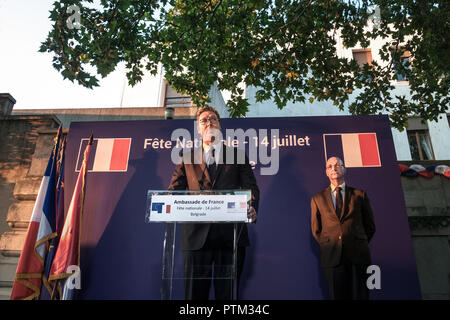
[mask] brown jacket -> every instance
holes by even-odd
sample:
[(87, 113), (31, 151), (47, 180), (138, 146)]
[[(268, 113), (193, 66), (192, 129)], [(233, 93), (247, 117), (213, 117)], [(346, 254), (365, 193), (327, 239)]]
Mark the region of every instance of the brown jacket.
[(343, 214), (339, 220), (334, 208), (331, 196), (331, 186), (313, 196), (311, 200), (311, 223), (312, 233), (314, 237), (319, 243), (321, 252), (321, 263), (323, 267), (333, 267), (339, 264), (342, 254), (354, 264), (371, 264), (370, 252), (368, 244), (375, 232), (375, 226), (373, 214), (367, 194), (364, 191), (356, 189), (346, 185), (345, 190)]

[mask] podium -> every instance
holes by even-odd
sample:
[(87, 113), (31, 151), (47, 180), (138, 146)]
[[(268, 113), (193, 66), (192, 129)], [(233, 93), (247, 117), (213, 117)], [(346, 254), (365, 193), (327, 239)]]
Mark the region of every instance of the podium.
[[(230, 281), (230, 295), (233, 300), (237, 299), (237, 253), (239, 237), (243, 227), (242, 223), (252, 222), (247, 217), (247, 212), (251, 199), (251, 190), (207, 190), (197, 191), (179, 190), (175, 191), (159, 190), (148, 190), (147, 195), (147, 201), (145, 219), (146, 223), (165, 223), (164, 237), (162, 241), (163, 251), (162, 255), (161, 286), (161, 300), (171, 300), (175, 298), (173, 294), (174, 280), (181, 279), (185, 282), (190, 280), (211, 279)], [(180, 245), (179, 224), (212, 224), (211, 227), (216, 224), (232, 224), (232, 249), (232, 258), (230, 263), (220, 265), (214, 264), (196, 265), (186, 264), (176, 259)]]

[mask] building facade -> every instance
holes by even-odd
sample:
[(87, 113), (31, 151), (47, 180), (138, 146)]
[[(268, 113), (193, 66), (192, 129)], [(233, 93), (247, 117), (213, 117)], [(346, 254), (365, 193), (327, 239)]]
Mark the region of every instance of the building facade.
[[(15, 271), (34, 203), (57, 128), (61, 123), (66, 133), (72, 121), (144, 120), (149, 119), (195, 118), (196, 110), (189, 96), (179, 94), (169, 86), (160, 73), (154, 78), (148, 78), (135, 89), (124, 86), (118, 108), (49, 109), (13, 109), (14, 99), (10, 94), (0, 94), (0, 268), (0, 299), (8, 299), (12, 285)], [(423, 298), (428, 299), (450, 299), (450, 179), (437, 175), (430, 179), (419, 177), (413, 178), (401, 177)], [(425, 167), (429, 165), (450, 165), (450, 112), (441, 115), (437, 122), (423, 122), (418, 118), (410, 117), (407, 130), (402, 131), (391, 129), (398, 162), (406, 165), (420, 164)], [(277, 117), (349, 115), (348, 110), (341, 111), (330, 102), (290, 103), (280, 111), (272, 101), (257, 103), (255, 97), (257, 88), (247, 87), (244, 93), (250, 104), (247, 117)], [(338, 49), (339, 55), (364, 63), (377, 58), (376, 53), (382, 43), (374, 43), (371, 48)], [(210, 90), (211, 104), (217, 108), (222, 118), (230, 117), (225, 102), (220, 91), (214, 86)], [(397, 94), (408, 94), (408, 80), (400, 75), (394, 83)], [(148, 101), (136, 100), (136, 96), (150, 97)], [(404, 59), (411, 59), (410, 55), (405, 55)], [(359, 92), (355, 91), (353, 97)]]

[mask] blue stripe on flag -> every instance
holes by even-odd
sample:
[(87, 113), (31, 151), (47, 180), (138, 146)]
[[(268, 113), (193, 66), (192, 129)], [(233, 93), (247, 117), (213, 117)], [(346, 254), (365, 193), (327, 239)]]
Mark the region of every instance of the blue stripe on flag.
[[(81, 170), (83, 160), (84, 156), (84, 152), (88, 144), (89, 140), (88, 138), (81, 141), (81, 144), (76, 165), (76, 170), (77, 172)], [(90, 156), (87, 165), (87, 170), (90, 171), (93, 169), (94, 160), (95, 158), (98, 141), (98, 139), (94, 139), (91, 148), (90, 152)]]
[(326, 159), (328, 159), (331, 157), (338, 157), (342, 159), (345, 162), (343, 151), (342, 140), (342, 136), (340, 135), (325, 135), (325, 153)]
[(155, 202), (153, 203), (152, 204), (152, 209), (150, 210), (155, 211), (158, 213), (162, 213), (162, 210), (164, 203), (159, 203)]

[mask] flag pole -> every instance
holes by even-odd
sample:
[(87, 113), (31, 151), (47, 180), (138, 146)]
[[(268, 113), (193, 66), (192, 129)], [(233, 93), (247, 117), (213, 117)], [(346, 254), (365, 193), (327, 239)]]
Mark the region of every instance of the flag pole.
[(51, 298), (50, 300), (54, 300), (56, 288), (57, 288), (59, 281), (59, 279), (57, 279), (55, 283), (52, 291)]
[(56, 294), (55, 290), (60, 291), (59, 283), (61, 279), (65, 280), (62, 285), (64, 288), (59, 299), (71, 299), (66, 293), (67, 278), (70, 278), (68, 267), (72, 265), (80, 266), (80, 245), (81, 221), (86, 185), (87, 167), (90, 151), (93, 141), (93, 134), (91, 134), (88, 144), (85, 149), (84, 154), (83, 163), (78, 176), (72, 198), (65, 219), (58, 248), (55, 254), (50, 272), (49, 280), (55, 280), (55, 286), (52, 291), (51, 299), (53, 300)]

